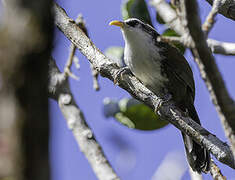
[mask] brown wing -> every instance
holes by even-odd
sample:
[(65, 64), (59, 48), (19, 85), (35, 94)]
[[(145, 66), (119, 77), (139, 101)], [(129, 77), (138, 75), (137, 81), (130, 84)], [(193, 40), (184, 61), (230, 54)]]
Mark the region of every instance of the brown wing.
[(166, 43), (160, 42), (158, 42), (160, 47), (162, 47), (162, 49), (160, 52), (166, 59), (165, 63), (168, 65), (174, 74), (176, 74), (177, 78), (178, 78), (189, 87), (192, 92), (193, 99), (194, 101), (195, 95), (195, 85), (191, 68), (187, 61), (184, 57), (177, 49)]

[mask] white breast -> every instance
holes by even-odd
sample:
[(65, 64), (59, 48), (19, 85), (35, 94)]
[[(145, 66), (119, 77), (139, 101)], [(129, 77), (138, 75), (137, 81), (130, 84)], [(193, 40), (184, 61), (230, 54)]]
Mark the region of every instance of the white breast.
[(159, 50), (153, 43), (152, 39), (147, 34), (143, 36), (137, 36), (133, 37), (132, 35), (126, 34), (124, 32), (125, 45), (124, 58), (125, 62), (127, 65), (131, 70), (135, 76), (139, 79), (146, 85), (154, 89), (155, 93), (159, 91), (159, 88), (163, 87), (163, 83), (167, 81), (167, 78), (162, 75), (161, 70), (161, 63), (160, 65), (161, 60), (159, 52)]

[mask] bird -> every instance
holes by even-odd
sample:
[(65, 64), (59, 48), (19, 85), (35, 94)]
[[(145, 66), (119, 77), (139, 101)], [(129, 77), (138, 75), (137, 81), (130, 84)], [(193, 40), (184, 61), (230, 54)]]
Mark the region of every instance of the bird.
[[(201, 125), (197, 112), (194, 106), (195, 94), (195, 84), (191, 68), (184, 56), (180, 53), (178, 49), (168, 43), (159, 41), (160, 34), (151, 26), (136, 18), (130, 18), (124, 21), (113, 20), (108, 24), (120, 27), (125, 44), (124, 53), (124, 61), (128, 69), (150, 90), (155, 94), (161, 97), (170, 97), (181, 110), (186, 113), (197, 123)], [(210, 169), (210, 154), (205, 148), (196, 142), (189, 136), (182, 132), (185, 149), (188, 162), (192, 170), (201, 173), (207, 173)]]

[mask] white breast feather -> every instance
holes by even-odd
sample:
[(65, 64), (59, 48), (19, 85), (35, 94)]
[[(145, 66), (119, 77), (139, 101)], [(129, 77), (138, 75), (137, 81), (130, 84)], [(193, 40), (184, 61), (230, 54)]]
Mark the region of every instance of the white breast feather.
[(150, 86), (154, 86), (156, 92), (158, 88), (162, 87), (164, 82), (168, 79), (162, 75), (161, 72), (160, 56), (158, 47), (155, 46), (150, 36), (146, 33), (145, 33), (141, 35), (136, 35), (135, 33), (131, 32), (123, 32), (125, 41), (125, 50), (124, 52), (125, 62), (127, 65), (131, 70), (135, 76), (139, 79), (146, 85)]

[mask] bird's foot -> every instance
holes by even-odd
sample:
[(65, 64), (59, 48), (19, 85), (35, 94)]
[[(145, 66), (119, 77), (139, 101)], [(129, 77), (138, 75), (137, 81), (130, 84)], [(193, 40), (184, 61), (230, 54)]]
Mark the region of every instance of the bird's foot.
[(163, 104), (168, 102), (172, 99), (172, 95), (168, 93), (169, 94), (165, 94), (162, 98), (157, 99), (157, 103), (156, 101), (155, 106), (154, 112), (157, 113), (158, 113), (159, 110)]
[(183, 110), (183, 115), (184, 117), (188, 117), (189, 116), (189, 112), (187, 108), (186, 108), (184, 112)]
[(123, 78), (123, 75), (126, 74), (130, 74), (131, 73), (130, 69), (126, 66), (127, 67), (123, 67), (119, 69), (114, 77), (114, 84), (117, 84), (118, 85), (120, 80), (124, 79)]

